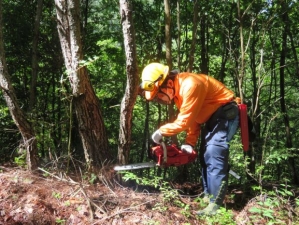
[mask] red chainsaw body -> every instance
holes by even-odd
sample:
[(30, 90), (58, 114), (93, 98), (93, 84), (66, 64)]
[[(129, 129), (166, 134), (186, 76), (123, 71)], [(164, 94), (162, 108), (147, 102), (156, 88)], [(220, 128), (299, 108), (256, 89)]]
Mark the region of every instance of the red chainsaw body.
[(151, 152), (152, 158), (154, 159), (158, 166), (165, 167), (174, 166), (178, 166), (190, 163), (194, 161), (197, 157), (197, 153), (193, 150), (194, 151), (190, 154), (180, 150), (175, 144), (171, 144), (166, 146), (167, 152), (167, 158), (165, 163), (164, 160), (164, 153), (163, 148), (161, 145), (152, 147)]

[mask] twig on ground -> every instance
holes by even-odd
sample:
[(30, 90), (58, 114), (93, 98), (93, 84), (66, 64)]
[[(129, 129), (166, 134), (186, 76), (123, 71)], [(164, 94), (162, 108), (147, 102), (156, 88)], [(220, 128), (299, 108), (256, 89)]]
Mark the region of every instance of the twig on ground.
[(111, 182), (108, 182), (106, 178), (102, 175), (100, 179), (100, 177), (98, 174), (98, 179), (101, 180), (104, 185), (111, 191), (113, 195), (116, 195), (114, 191), (111, 189), (109, 183)]
[(39, 167), (38, 166), (38, 170), (40, 170), (45, 173), (51, 176), (52, 177), (53, 177), (61, 181), (68, 182), (72, 184), (78, 184), (78, 182), (76, 182), (69, 178), (69, 180), (66, 179), (55, 175)]
[(92, 217), (93, 215), (93, 211), (91, 205), (95, 207), (104, 214), (107, 215), (106, 211), (104, 210), (91, 200), (87, 194), (82, 186), (80, 184), (80, 189), (87, 201), (89, 206), (92, 213)]
[(150, 200), (146, 202), (139, 204), (138, 205), (127, 208), (124, 209), (112, 214), (112, 215), (106, 217), (99, 220), (92, 224), (93, 225), (97, 224), (113, 217), (119, 215), (123, 213), (128, 213), (132, 212), (136, 213), (136, 211), (130, 210), (137, 207), (138, 207), (142, 205), (144, 205), (151, 202), (155, 201), (156, 199), (152, 200)]

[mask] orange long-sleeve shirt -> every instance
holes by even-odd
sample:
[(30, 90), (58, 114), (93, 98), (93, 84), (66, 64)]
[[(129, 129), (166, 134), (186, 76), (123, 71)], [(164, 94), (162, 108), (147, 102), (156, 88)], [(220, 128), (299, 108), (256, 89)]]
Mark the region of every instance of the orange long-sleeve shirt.
[(179, 111), (177, 118), (174, 122), (165, 124), (159, 128), (160, 132), (165, 136), (171, 136), (183, 131), (187, 131), (186, 142), (194, 147), (200, 134), (200, 125), (206, 122), (210, 117), (218, 108), (234, 99), (234, 93), (223, 84), (212, 77), (203, 74), (183, 73), (177, 74), (174, 80), (175, 92), (174, 101)]

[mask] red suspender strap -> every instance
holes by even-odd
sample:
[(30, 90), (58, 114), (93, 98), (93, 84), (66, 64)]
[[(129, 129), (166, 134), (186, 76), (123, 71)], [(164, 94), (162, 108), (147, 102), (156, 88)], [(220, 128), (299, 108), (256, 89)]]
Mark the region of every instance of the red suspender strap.
[(243, 151), (247, 152), (249, 148), (249, 140), (248, 125), (247, 110), (247, 106), (244, 104), (239, 104), (238, 107), (239, 107), (240, 121), (241, 138), (243, 147)]

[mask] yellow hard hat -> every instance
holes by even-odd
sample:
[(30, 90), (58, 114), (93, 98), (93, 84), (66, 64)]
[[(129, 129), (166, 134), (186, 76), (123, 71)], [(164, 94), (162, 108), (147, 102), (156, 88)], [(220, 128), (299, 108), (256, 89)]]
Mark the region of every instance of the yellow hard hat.
[(150, 63), (150, 64), (146, 66), (143, 70), (142, 75), (142, 82), (140, 86), (145, 92), (145, 98), (148, 100), (152, 100), (156, 95), (159, 89), (159, 86), (161, 86), (167, 76), (169, 71), (169, 67), (165, 65), (158, 63)]

